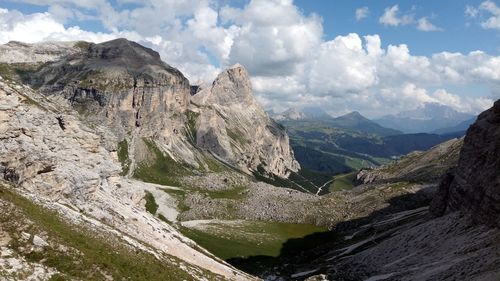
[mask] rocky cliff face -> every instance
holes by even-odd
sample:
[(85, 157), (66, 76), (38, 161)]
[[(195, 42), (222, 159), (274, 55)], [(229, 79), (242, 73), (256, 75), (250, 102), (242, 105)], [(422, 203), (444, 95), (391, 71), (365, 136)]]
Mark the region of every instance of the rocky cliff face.
[(183, 113), (189, 104), (190, 88), (188, 80), (176, 69), (162, 62), (158, 53), (133, 42), (123, 39), (117, 39), (100, 44), (81, 43), (80, 51), (47, 64), (37, 70), (28, 82), (40, 88), (42, 92), (53, 100), (68, 104), (94, 123), (107, 125), (119, 139), (129, 139), (132, 152), (137, 145), (136, 138), (152, 138), (163, 144), (169, 152), (191, 164), (196, 162), (183, 132), (186, 119)]
[[(99, 44), (80, 42), (72, 46), (68, 43), (57, 53), (57, 44), (53, 43), (48, 47), (42, 44), (23, 45), (22, 54), (38, 53), (37, 57), (31, 57), (31, 63), (48, 62), (31, 70), (30, 74), (22, 77), (24, 81), (36, 87), (52, 100), (75, 109), (91, 123), (106, 125), (119, 140), (127, 139), (131, 161), (129, 175), (132, 175), (137, 163), (147, 160), (142, 139), (152, 139), (159, 148), (171, 158), (196, 169), (206, 165), (200, 151), (210, 152), (220, 160), (230, 164), (250, 174), (259, 167), (270, 173), (286, 178), (291, 171), (297, 171), (299, 167), (288, 144), (288, 137), (284, 129), (270, 119), (253, 98), (248, 74), (242, 66), (233, 67), (220, 74), (210, 87), (193, 91), (188, 81), (181, 72), (163, 62), (157, 52), (125, 39), (117, 39)], [(53, 50), (46, 56), (41, 56), (46, 49)]]
[(256, 171), (260, 167), (276, 175), (287, 178), (291, 172), (297, 172), (299, 168), (298, 162), (294, 159), (287, 134), (282, 127), (271, 119), (253, 98), (251, 84), (247, 71), (240, 65), (235, 65), (220, 74), (210, 87), (205, 88), (193, 96), (192, 103), (197, 108), (192, 110), (200, 114), (196, 126), (196, 141), (197, 145), (217, 155), (246, 172)]
[(443, 181), (440, 186), (439, 196), (433, 201), (433, 210), (435, 214), (440, 215), (446, 212), (458, 210), (469, 212), (476, 221), (493, 226), (500, 226), (500, 122), (500, 100), (495, 103), (493, 107), (479, 115), (476, 122), (468, 129), (460, 155), (459, 163), (455, 172), (448, 175)]

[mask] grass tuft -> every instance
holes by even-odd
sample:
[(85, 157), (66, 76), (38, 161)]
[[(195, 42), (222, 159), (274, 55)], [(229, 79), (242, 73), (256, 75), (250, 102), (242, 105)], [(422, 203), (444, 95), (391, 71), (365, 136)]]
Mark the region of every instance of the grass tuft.
[(148, 191), (145, 191), (145, 195), (144, 198), (146, 201), (146, 202), (145, 206), (147, 211), (153, 215), (155, 215), (158, 209), (159, 205), (157, 204), (155, 199), (152, 193)]

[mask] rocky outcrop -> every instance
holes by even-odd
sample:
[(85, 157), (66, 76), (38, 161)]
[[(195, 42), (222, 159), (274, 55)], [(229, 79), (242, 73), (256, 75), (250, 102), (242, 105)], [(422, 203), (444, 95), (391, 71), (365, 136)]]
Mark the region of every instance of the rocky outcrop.
[(447, 176), (440, 186), (439, 196), (434, 199), (433, 206), (433, 212), (437, 215), (442, 215), (443, 213), (458, 210), (462, 210), (472, 215), (475, 221), (497, 227), (500, 226), (500, 129), (500, 100), (495, 102), (493, 107), (479, 115), (476, 122), (468, 129), (460, 155), (458, 166), (455, 172)]
[(258, 167), (262, 167), (268, 172), (283, 177), (288, 177), (291, 171), (296, 172), (300, 168), (298, 162), (294, 159), (287, 135), (283, 127), (272, 120), (258, 104), (252, 94), (250, 79), (246, 70), (240, 65), (235, 65), (219, 74), (212, 85), (201, 90), (192, 97), (193, 111), (199, 114), (196, 124), (196, 144), (200, 147), (206, 149), (246, 172), (256, 172)]
[(43, 63), (57, 60), (67, 55), (76, 53), (80, 51), (82, 46), (83, 47), (89, 44), (85, 42), (49, 42), (30, 44), (14, 41), (8, 43), (0, 46), (0, 62), (9, 63)]
[(281, 113), (273, 115), (272, 118), (277, 121), (292, 120), (302, 120), (307, 118), (306, 114), (300, 111), (295, 108), (290, 108)]
[(360, 171), (357, 175), (357, 181), (361, 184), (365, 184), (379, 182), (396, 182), (400, 181), (421, 182), (434, 183), (439, 182), (443, 175), (453, 168), (457, 166), (460, 150), (463, 144), (463, 138), (459, 139), (453, 139), (437, 145), (426, 151), (419, 151), (411, 153), (392, 163), (373, 169), (365, 169)]

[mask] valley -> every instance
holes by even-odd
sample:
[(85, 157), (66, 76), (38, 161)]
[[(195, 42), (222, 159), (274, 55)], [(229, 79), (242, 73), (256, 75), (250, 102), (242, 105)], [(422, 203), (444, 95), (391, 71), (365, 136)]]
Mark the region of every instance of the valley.
[[(367, 280), (423, 280), (464, 278), (468, 280), (499, 277), (498, 262), (497, 196), (489, 184), (497, 180), (499, 102), (491, 109), (481, 114), (468, 131), (409, 134), (379, 125), (356, 112), (335, 118), (322, 114), (310, 117), (304, 112), (291, 111), (274, 121), (254, 98), (250, 77), (244, 66), (236, 64), (222, 71), (211, 84), (192, 89), (189, 81), (178, 69), (163, 62), (157, 52), (126, 39), (117, 39), (99, 44), (82, 42), (24, 44), (15, 41), (0, 47), (5, 54), (0, 74), (0, 248), (0, 277), (8, 279), (63, 280)], [(482, 195), (477, 197), (471, 185), (480, 186)]]

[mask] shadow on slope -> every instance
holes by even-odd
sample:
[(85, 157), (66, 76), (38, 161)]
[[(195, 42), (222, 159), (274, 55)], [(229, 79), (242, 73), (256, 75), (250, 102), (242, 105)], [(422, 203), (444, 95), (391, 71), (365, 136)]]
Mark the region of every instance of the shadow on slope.
[[(321, 261), (326, 261), (326, 255), (351, 246), (354, 250), (348, 254), (353, 254), (373, 246), (388, 237), (386, 236), (368, 239), (378, 233), (406, 223), (427, 217), (426, 207), (429, 205), (431, 198), (429, 190), (421, 190), (416, 193), (406, 194), (392, 198), (387, 201), (387, 206), (374, 212), (367, 216), (338, 223), (331, 231), (314, 233), (302, 238), (290, 239), (283, 244), (279, 256), (275, 257), (269, 256), (254, 256), (243, 258), (233, 258), (226, 261), (237, 268), (251, 274), (265, 279), (278, 277), (285, 278), (275, 280), (302, 280), (313, 274), (319, 274), (326, 270), (322, 268)], [(304, 272), (302, 276), (297, 276), (298, 271)], [(354, 245), (366, 241), (359, 246)], [(417, 210), (412, 213), (408, 210)], [(311, 274), (305, 274), (308, 270)], [(407, 213), (409, 215), (398, 215)]]

